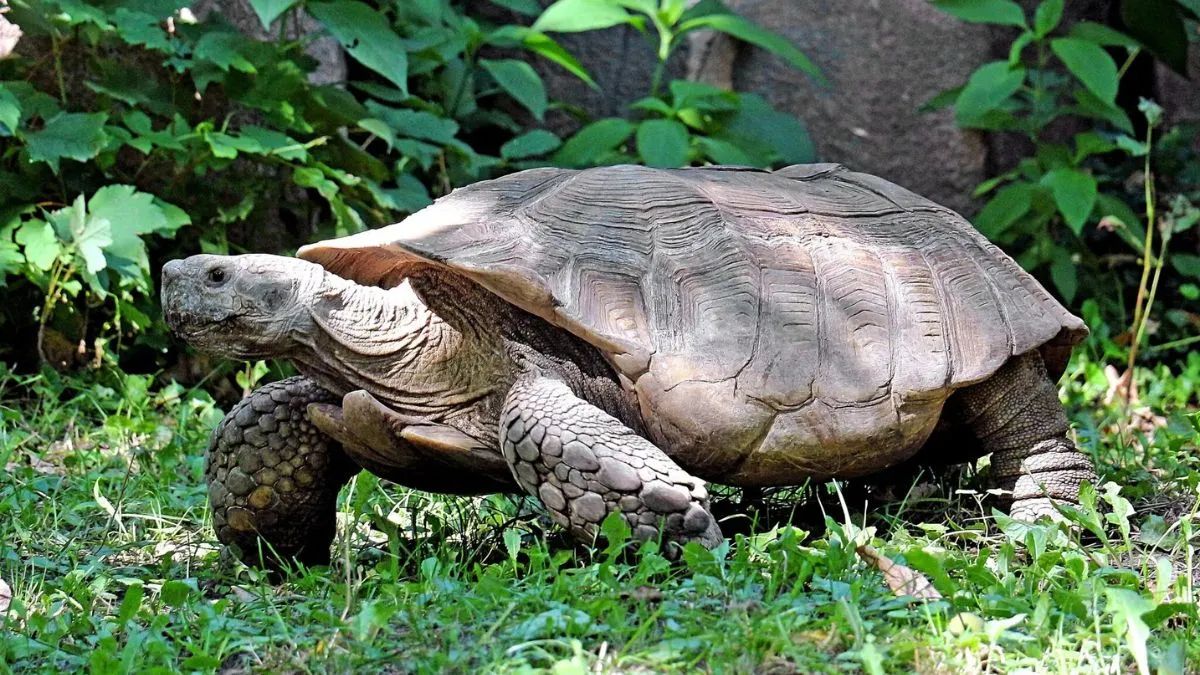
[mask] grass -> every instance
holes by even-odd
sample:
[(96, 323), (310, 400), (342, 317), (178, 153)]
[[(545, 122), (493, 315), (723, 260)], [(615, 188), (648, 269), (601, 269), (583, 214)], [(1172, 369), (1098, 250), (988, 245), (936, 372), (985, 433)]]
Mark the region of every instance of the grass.
[[(744, 527), (746, 521), (725, 523), (726, 531), (745, 530), (714, 553), (691, 547), (680, 562), (668, 562), (652, 542), (636, 547), (610, 528), (615, 543), (593, 549), (568, 545), (527, 503), (506, 498), (450, 499), (412, 493), (361, 475), (343, 495), (334, 564), (327, 568), (296, 571), (280, 581), (230, 561), (217, 547), (206, 510), (201, 457), (208, 432), (223, 414), (205, 394), (174, 386), (154, 390), (149, 378), (108, 373), (100, 382), (0, 373), (0, 575), (13, 589), (0, 638), (0, 672), (376, 672), (896, 672), (1196, 672), (1200, 669), (1197, 450), (1200, 357), (1194, 354), (1183, 372), (1140, 371), (1144, 409), (1133, 414), (1102, 402), (1108, 381), (1100, 364), (1077, 357), (1062, 386), (1082, 447), (1100, 461), (1101, 483), (1065, 524), (1022, 525), (992, 512), (969, 477), (901, 487), (903, 498), (867, 511), (833, 484), (801, 491), (826, 514), (791, 525)], [(855, 544), (868, 542), (886, 556), (925, 574), (944, 599), (919, 603), (892, 594), (879, 571), (854, 553)], [(1126, 432), (1119, 422), (1132, 416), (1143, 429)]]

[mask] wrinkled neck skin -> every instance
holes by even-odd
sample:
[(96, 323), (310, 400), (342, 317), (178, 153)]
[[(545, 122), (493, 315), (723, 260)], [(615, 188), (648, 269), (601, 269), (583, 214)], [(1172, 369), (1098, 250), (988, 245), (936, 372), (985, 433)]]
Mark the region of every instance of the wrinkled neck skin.
[(391, 289), (362, 286), (327, 273), (308, 310), (313, 322), (313, 329), (298, 338), (301, 347), (292, 358), (303, 373), (339, 395), (362, 388), (403, 415), (440, 422), (463, 417), (481, 418), (467, 425), (466, 433), (495, 434), (486, 420), (513, 380), (512, 362), (505, 357), (502, 340), (495, 333), (469, 323), (453, 326), (429, 309), (407, 281)]

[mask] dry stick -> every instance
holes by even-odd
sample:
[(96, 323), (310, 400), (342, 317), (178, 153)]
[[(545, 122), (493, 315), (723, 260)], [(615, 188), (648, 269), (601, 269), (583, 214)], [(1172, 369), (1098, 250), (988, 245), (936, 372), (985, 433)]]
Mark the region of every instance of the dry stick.
[(1155, 211), (1153, 177), (1151, 170), (1151, 154), (1153, 127), (1149, 125), (1147, 129), (1146, 155), (1144, 165), (1144, 189), (1146, 205), (1146, 227), (1142, 255), (1143, 268), (1135, 304), (1134, 322), (1132, 328), (1134, 339), (1131, 344), (1127, 364), (1127, 373), (1130, 379), (1126, 386), (1125, 398), (1128, 405), (1132, 389), (1133, 370), (1137, 355), (1140, 340), (1149, 311), (1149, 305), (1143, 306), (1147, 293), (1147, 285), (1150, 276), (1153, 242), (1153, 235), (1155, 228)]

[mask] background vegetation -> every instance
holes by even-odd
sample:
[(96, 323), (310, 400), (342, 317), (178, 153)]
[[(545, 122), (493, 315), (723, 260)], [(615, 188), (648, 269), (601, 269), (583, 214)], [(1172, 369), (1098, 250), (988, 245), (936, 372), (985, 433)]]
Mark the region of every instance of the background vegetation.
[[(1029, 151), (1014, 167), (978, 186), (977, 226), (1080, 311), (1093, 331), (1062, 383), (1080, 445), (1099, 460), (1103, 480), (1068, 525), (1021, 526), (983, 504), (973, 473), (923, 478), (883, 495), (834, 484), (772, 494), (752, 510), (727, 493), (729, 545), (712, 553), (692, 549), (681, 566), (666, 563), (654, 544), (626, 545), (618, 531), (598, 550), (564, 543), (527, 502), (505, 497), (461, 501), (412, 493), (362, 475), (343, 497), (337, 560), (330, 569), (298, 571), (279, 584), (220, 556), (206, 518), (201, 451), (223, 408), (284, 365), (212, 363), (170, 341), (157, 308), (154, 280), (163, 261), (195, 252), (290, 251), (303, 242), (393, 222), (459, 185), (533, 166), (750, 164), (776, 166), (816, 159), (804, 124), (751, 95), (668, 77), (670, 61), (694, 30), (718, 30), (767, 50), (815, 79), (822, 75), (796, 46), (708, 0), (561, 0), (547, 9), (533, 0), (491, 0), (501, 12), (479, 12), (482, 3), (254, 0), (250, 3), (275, 40), (247, 38), (215, 12), (199, 17), (174, 0), (11, 0), (3, 18), (24, 32), (10, 56), (0, 22), (0, 348), (0, 495), (0, 670), (278, 670), (282, 669), (529, 670), (904, 671), (957, 669), (1178, 672), (1200, 667), (1196, 610), (1197, 440), (1200, 324), (1200, 166), (1193, 127), (1165, 127), (1155, 102), (1128, 100), (1122, 84), (1136, 58), (1178, 66), (1199, 9), (1191, 0), (1134, 3), (1114, 25), (1064, 20), (1064, 1), (1046, 0), (1027, 11), (1009, 0), (938, 0), (936, 6), (965, 21), (993, 24), (1012, 39), (1008, 57), (985, 65), (926, 107), (952, 106), (959, 126), (1025, 137)], [(652, 44), (658, 59), (649, 90), (620, 117), (593, 119), (569, 101), (552, 101), (530, 61), (542, 60), (595, 87), (592, 76), (555, 36), (630, 24)], [(919, 604), (895, 596), (854, 550), (866, 542), (927, 577), (943, 598)], [(309, 49), (317, 36), (330, 36), (349, 54), (348, 83), (322, 83)], [(575, 119), (566, 136), (552, 132), (548, 114)], [(302, 19), (315, 21), (316, 34), (294, 31)]]

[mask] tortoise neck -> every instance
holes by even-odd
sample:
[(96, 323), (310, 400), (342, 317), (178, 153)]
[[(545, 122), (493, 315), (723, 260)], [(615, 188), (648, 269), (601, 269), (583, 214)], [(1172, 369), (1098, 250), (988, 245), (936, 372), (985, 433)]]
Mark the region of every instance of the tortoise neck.
[(296, 359), (300, 370), (339, 395), (358, 389), (365, 390), (400, 412), (424, 418), (438, 418), (489, 396), (503, 377), (498, 377), (501, 364), (493, 354), (498, 353), (483, 336), (459, 329), (427, 307), (408, 281), (390, 289), (359, 285), (329, 274), (310, 308), (314, 329), (300, 341), (305, 345)]

